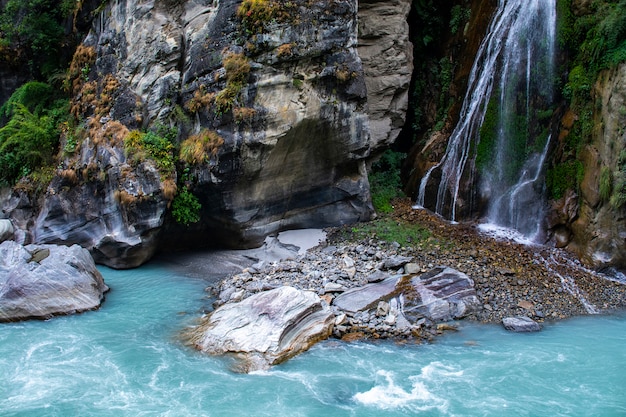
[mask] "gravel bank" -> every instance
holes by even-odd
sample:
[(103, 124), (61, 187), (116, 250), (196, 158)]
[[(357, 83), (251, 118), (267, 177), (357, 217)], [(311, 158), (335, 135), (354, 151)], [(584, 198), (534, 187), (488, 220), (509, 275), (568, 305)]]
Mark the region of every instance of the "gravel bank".
[[(217, 298), (216, 305), (243, 299), (254, 293), (285, 285), (317, 292), (330, 306), (335, 296), (349, 289), (380, 281), (395, 274), (424, 273), (438, 266), (448, 266), (466, 274), (474, 281), (480, 306), (465, 318), (486, 323), (500, 323), (504, 317), (527, 316), (538, 322), (567, 318), (573, 316), (605, 312), (626, 307), (626, 285), (608, 279), (583, 267), (568, 254), (560, 250), (538, 246), (526, 246), (515, 242), (499, 240), (481, 233), (474, 226), (461, 224), (452, 225), (425, 211), (413, 210), (408, 200), (396, 201), (392, 219), (397, 222), (417, 223), (430, 231), (430, 237), (412, 246), (380, 240), (376, 235), (356, 240), (351, 227), (329, 229), (326, 242), (304, 253), (294, 254), (291, 258), (278, 262), (261, 261), (221, 281), (213, 290)], [(348, 316), (337, 310), (336, 337), (408, 337), (426, 339), (448, 327), (426, 321), (413, 326), (399, 328), (385, 321), (384, 315), (375, 310)]]

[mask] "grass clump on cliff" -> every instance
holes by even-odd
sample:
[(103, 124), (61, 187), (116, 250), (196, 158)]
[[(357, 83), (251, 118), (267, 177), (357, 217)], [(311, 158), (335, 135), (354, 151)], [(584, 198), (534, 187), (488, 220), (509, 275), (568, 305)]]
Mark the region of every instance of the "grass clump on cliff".
[(241, 19), (244, 29), (250, 34), (257, 34), (263, 32), (265, 25), (274, 21), (279, 22), (286, 22), (293, 18), (292, 14), (295, 3), (276, 0), (243, 0), (237, 11), (237, 16)]
[(174, 161), (173, 154), (174, 146), (168, 138), (159, 135), (153, 131), (143, 132), (132, 130), (124, 139), (124, 149), (127, 157), (132, 164), (137, 164), (146, 159), (150, 159), (154, 161), (162, 177), (167, 178), (172, 176), (174, 169)]
[(179, 154), (179, 160), (189, 165), (198, 165), (209, 161), (211, 157), (216, 156), (220, 148), (224, 143), (224, 139), (214, 131), (205, 129), (199, 133), (191, 136), (181, 143)]

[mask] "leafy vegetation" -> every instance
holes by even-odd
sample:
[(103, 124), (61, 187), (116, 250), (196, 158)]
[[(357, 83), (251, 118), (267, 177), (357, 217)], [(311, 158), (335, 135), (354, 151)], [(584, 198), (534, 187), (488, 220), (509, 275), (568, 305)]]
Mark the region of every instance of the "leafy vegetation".
[(8, 0), (3, 3), (0, 13), (0, 60), (11, 63), (28, 63), (30, 73), (33, 78), (48, 77), (55, 73), (65, 65), (61, 51), (68, 34), (65, 29), (65, 23), (71, 16), (76, 7), (80, 7), (80, 2), (73, 0)]
[(172, 205), (172, 215), (176, 222), (181, 224), (187, 226), (193, 223), (197, 223), (200, 219), (200, 211), (202, 207), (197, 197), (185, 187), (175, 196)]
[[(15, 184), (20, 178), (36, 171), (40, 168), (52, 164), (58, 147), (62, 123), (67, 123), (69, 111), (69, 100), (55, 98), (53, 89), (43, 83), (33, 82), (21, 86), (2, 107), (0, 113), (9, 120), (0, 130), (0, 182), (9, 185)], [(40, 100), (36, 99), (38, 93)]]
[(460, 28), (464, 26), (470, 18), (471, 10), (469, 7), (465, 7), (458, 5), (453, 6), (451, 10), (451, 15), (449, 25), (452, 34), (456, 34)]
[(400, 173), (401, 164), (406, 155), (402, 153), (396, 152), (389, 149), (373, 164), (369, 178), (372, 203), (376, 211), (380, 213), (390, 213), (393, 209), (391, 202), (392, 199), (404, 196), (401, 187), (402, 187)]
[(173, 154), (174, 146), (169, 138), (161, 136), (155, 132), (150, 131), (146, 132), (141, 132), (137, 130), (133, 130), (128, 133), (124, 139), (124, 150), (131, 163), (137, 164), (147, 159), (153, 160), (156, 164), (163, 179), (170, 178), (173, 174), (175, 168)]
[[(626, 60), (626, 0), (593, 0), (588, 3), (588, 13), (577, 17), (572, 11), (572, 0), (557, 0), (558, 27), (557, 25), (559, 45), (567, 51), (571, 57), (568, 76), (563, 88), (563, 96), (569, 103), (572, 110), (577, 117), (566, 139), (563, 151), (565, 161), (551, 170), (552, 177), (548, 184), (553, 196), (563, 195), (562, 187), (568, 184), (575, 190), (582, 178), (582, 164), (577, 159), (583, 146), (591, 140), (594, 123), (593, 117), (595, 106), (592, 90), (601, 70), (613, 68)], [(621, 174), (604, 171), (601, 174), (601, 195), (604, 201), (609, 200), (615, 205), (619, 200)], [(558, 172), (569, 177), (560, 180), (554, 177)], [(607, 199), (607, 193), (614, 194)]]
[(584, 173), (584, 168), (581, 161), (575, 160), (570, 160), (559, 164), (548, 170), (546, 177), (546, 183), (549, 191), (552, 198), (556, 200), (560, 199), (568, 189), (578, 190), (580, 184)]

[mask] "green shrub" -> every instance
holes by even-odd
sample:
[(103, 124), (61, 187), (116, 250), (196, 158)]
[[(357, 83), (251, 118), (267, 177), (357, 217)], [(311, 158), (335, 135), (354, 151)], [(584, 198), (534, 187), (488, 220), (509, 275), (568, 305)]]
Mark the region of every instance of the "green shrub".
[(9, 185), (15, 184), (20, 178), (45, 166), (53, 164), (58, 147), (60, 134), (62, 125), (66, 125), (69, 118), (69, 100), (62, 99), (54, 100), (54, 91), (44, 83), (30, 82), (17, 89), (1, 109), (2, 115), (8, 118), (7, 124), (0, 129), (0, 181)]
[(7, 0), (0, 11), (0, 42), (6, 50), (5, 54), (13, 57), (20, 57), (28, 63), (31, 76), (38, 78), (42, 76), (47, 77), (59, 70), (65, 64), (60, 61), (62, 47), (67, 41), (66, 36), (65, 23), (76, 7), (80, 7), (80, 2), (73, 0), (54, 1), (50, 0)]
[(465, 8), (460, 5), (454, 5), (451, 10), (451, 16), (449, 24), (450, 29), (453, 34), (455, 34), (458, 32), (459, 28), (463, 27), (470, 17), (471, 11), (469, 7)]
[(390, 200), (403, 196), (400, 174), (401, 163), (406, 156), (406, 154), (388, 150), (380, 156), (379, 160), (372, 164), (372, 169), (369, 178), (372, 203), (376, 211), (380, 213), (388, 213), (394, 210)]
[(202, 207), (197, 197), (185, 187), (174, 197), (172, 204), (172, 215), (175, 221), (186, 226), (193, 223), (197, 223), (200, 219), (200, 211)]
[(124, 149), (127, 157), (131, 163), (136, 164), (146, 159), (150, 159), (155, 162), (163, 179), (172, 177), (175, 167), (173, 153), (174, 147), (169, 138), (164, 137), (152, 131), (144, 132), (133, 130), (126, 135), (124, 139)]
[(48, 84), (36, 81), (32, 81), (24, 84), (18, 88), (4, 104), (0, 108), (0, 117), (11, 117), (11, 116), (17, 103), (26, 107), (31, 113), (39, 114), (43, 112), (49, 105), (55, 94), (54, 89)]

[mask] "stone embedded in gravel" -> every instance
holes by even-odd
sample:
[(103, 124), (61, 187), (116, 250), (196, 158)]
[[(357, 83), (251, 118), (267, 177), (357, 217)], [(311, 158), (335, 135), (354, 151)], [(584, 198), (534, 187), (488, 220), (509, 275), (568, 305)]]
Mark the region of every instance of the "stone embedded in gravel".
[(331, 333), (336, 318), (328, 306), (323, 305), (317, 295), (310, 291), (302, 291), (289, 286), (284, 286), (274, 290), (258, 293), (238, 303), (225, 304), (203, 319), (199, 325), (190, 330), (185, 337), (197, 349), (210, 354), (232, 354), (241, 361), (237, 370), (244, 372), (249, 372), (267, 368), (271, 365), (278, 364), (304, 351), (317, 342), (326, 339)]
[(341, 310), (352, 314), (368, 310), (376, 307), (379, 301), (385, 299), (390, 299), (396, 291), (396, 284), (402, 276), (396, 275), (388, 278), (378, 283), (369, 284), (349, 290), (337, 296), (333, 301), (333, 305)]
[(421, 270), (420, 266), (416, 263), (414, 263), (408, 262), (404, 267), (405, 273), (410, 275), (419, 273)]
[(346, 290), (344, 286), (340, 284), (332, 282), (328, 282), (324, 287), (324, 293), (340, 292), (344, 292)]
[(412, 257), (402, 256), (394, 256), (384, 260), (382, 265), (383, 269), (396, 269), (403, 266), (408, 263), (413, 259)]
[(379, 270), (376, 270), (376, 271), (367, 276), (366, 279), (368, 283), (375, 283), (380, 282), (390, 277), (389, 273), (384, 272)]
[(519, 316), (515, 317), (507, 317), (502, 319), (502, 323), (506, 330), (516, 332), (536, 332), (541, 330), (541, 326), (536, 322), (529, 318), (524, 316)]

